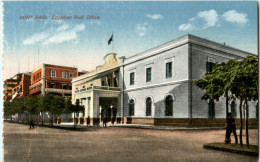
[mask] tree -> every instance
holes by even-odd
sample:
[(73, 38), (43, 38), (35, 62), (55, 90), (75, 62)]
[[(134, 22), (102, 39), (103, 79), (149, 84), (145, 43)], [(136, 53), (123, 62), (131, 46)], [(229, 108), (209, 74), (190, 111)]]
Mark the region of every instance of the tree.
[(52, 117), (51, 118), (51, 127), (53, 124), (53, 119), (54, 115), (59, 115), (63, 113), (64, 112), (65, 102), (64, 98), (60, 96), (53, 96), (52, 100), (51, 101), (49, 112), (50, 112)]
[(13, 107), (14, 111), (14, 113), (17, 113), (18, 114), (18, 118), (17, 122), (19, 122), (21, 114), (26, 110), (26, 102), (25, 98), (16, 98), (18, 99), (14, 99), (12, 102)]
[(71, 97), (66, 97), (68, 98), (65, 98), (64, 113), (69, 114), (67, 113), (72, 113), (73, 107), (72, 109), (73, 105), (71, 99)]
[(39, 106), (38, 109), (39, 107), (39, 112), (41, 112), (42, 116), (41, 115), (42, 120), (41, 118), (42, 122), (42, 126), (44, 123), (44, 113), (49, 111), (51, 108), (51, 103), (53, 99), (53, 96), (48, 94), (46, 95), (40, 95), (39, 98), (38, 102)]
[(80, 105), (79, 99), (77, 99), (75, 104), (71, 104), (71, 100), (69, 101), (68, 102), (68, 98), (66, 102), (67, 103), (68, 109), (67, 108), (68, 112), (70, 112), (74, 114), (74, 128), (76, 128), (75, 115), (75, 113), (77, 113), (81, 111), (84, 111), (84, 105)]
[[(13, 114), (12, 109), (12, 103), (8, 101), (5, 101), (4, 104), (4, 114), (5, 118), (6, 118), (11, 115)], [(12, 122), (12, 118), (11, 116), (11, 120)]]
[(30, 117), (31, 117), (38, 113), (38, 101), (37, 97), (33, 96), (35, 97), (31, 96), (27, 96), (25, 100), (26, 100), (26, 111), (29, 112)]
[(202, 99), (217, 99), (224, 94), (226, 98), (226, 118), (228, 111), (228, 101), (229, 99), (228, 94), (229, 90), (233, 96), (240, 99), (240, 141), (241, 147), (243, 143), (242, 140), (242, 129), (243, 125), (242, 114), (242, 104), (245, 100), (247, 110), (246, 125), (247, 144), (249, 148), (248, 125), (248, 101), (253, 100), (258, 100), (258, 63), (257, 59), (251, 56), (248, 56), (242, 61), (229, 60), (228, 62), (219, 64), (217, 62), (213, 68), (212, 72), (207, 73), (199, 80), (193, 82), (200, 88), (207, 91), (203, 94)]
[(248, 101), (253, 100), (257, 100), (258, 98), (258, 61), (255, 57), (249, 56), (242, 61), (238, 62), (236, 66), (235, 66), (231, 69), (232, 73), (230, 73), (231, 77), (231, 82), (232, 86), (231, 91), (236, 97), (240, 99), (240, 124), (241, 122), (240, 131), (240, 141), (241, 147), (243, 143), (242, 138), (242, 129), (243, 125), (242, 114), (242, 102), (245, 101), (246, 107), (246, 139), (247, 147), (249, 147), (249, 143), (248, 124)]
[(219, 96), (220, 97), (224, 95), (226, 99), (226, 117), (227, 119), (228, 109), (228, 102), (229, 98), (228, 93), (231, 87), (230, 80), (230, 73), (229, 69), (233, 67), (236, 63), (236, 61), (234, 60), (229, 60), (228, 62), (224, 63), (216, 63), (214, 64), (212, 72), (209, 72), (203, 75), (202, 79), (193, 81), (199, 88), (206, 91), (201, 98), (206, 100), (209, 99), (214, 99), (219, 100)]

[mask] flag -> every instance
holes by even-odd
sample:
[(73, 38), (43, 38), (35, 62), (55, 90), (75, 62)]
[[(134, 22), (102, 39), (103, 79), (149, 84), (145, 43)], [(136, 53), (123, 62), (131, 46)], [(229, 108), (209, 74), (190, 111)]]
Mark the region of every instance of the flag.
[(113, 40), (113, 33), (108, 41), (108, 45), (110, 45), (110, 44)]

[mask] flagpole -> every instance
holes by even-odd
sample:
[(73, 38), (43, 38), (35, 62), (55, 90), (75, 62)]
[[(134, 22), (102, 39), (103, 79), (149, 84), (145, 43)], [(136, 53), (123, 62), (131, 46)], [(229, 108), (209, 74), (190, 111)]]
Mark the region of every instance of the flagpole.
[[(114, 53), (114, 40), (112, 41), (113, 43), (113, 48), (112, 53)], [(113, 36), (114, 37), (114, 31), (112, 34)], [(114, 39), (114, 38), (113, 38), (113, 39)]]

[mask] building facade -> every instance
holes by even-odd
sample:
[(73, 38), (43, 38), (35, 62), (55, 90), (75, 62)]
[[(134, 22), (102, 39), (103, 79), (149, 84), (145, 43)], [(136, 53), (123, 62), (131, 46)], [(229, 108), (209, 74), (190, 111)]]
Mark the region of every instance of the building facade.
[(31, 74), (29, 73), (23, 73), (21, 77), (21, 79), (17, 86), (15, 86), (12, 90), (12, 99), (19, 98), (21, 98), (29, 95), (29, 87), (31, 84)]
[(120, 113), (121, 103), (121, 92), (119, 86), (119, 62), (117, 58), (115, 53), (109, 53), (104, 58), (105, 63), (103, 65), (97, 66), (95, 70), (87, 72), (87, 73), (80, 76), (72, 80), (72, 101), (74, 104), (78, 100), (82, 106), (84, 104), (85, 110), (81, 113), (76, 114), (76, 121), (82, 124), (87, 122), (87, 118), (91, 119), (90, 120), (90, 124), (95, 124), (99, 123), (101, 118), (102, 118), (101, 113), (104, 108), (109, 108), (109, 118), (118, 117)]
[(36, 69), (32, 71), (31, 78), (31, 85), (29, 88), (29, 94), (32, 95), (37, 95), (41, 94), (43, 95), (48, 94), (64, 96), (71, 96), (72, 92), (72, 87), (71, 82), (73, 78), (78, 76), (77, 69), (78, 68), (62, 66), (46, 64), (42, 64), (41, 66)]
[(12, 91), (14, 87), (16, 87), (21, 80), (22, 76), (22, 74), (16, 74), (15, 76), (9, 79), (6, 79), (4, 82), (4, 91), (3, 89), (4, 96), (3, 100), (6, 101), (10, 101), (12, 98)]
[[(220, 97), (218, 101), (214, 100), (201, 100), (204, 91), (198, 88), (192, 81), (201, 79), (205, 73), (211, 71), (214, 63), (218, 63), (225, 62), (231, 59), (241, 60), (247, 56), (257, 56), (250, 53), (208, 40), (191, 35), (186, 35), (172, 41), (127, 58), (121, 57), (117, 59), (116, 54), (112, 53), (105, 56), (105, 64), (96, 67), (96, 69), (72, 80), (72, 101), (74, 104), (78, 100), (81, 104), (85, 106), (85, 112), (76, 115), (77, 120), (82, 124), (86, 122), (87, 117), (90, 117), (91, 125), (100, 122), (103, 107), (115, 108), (115, 116), (120, 119), (119, 121), (124, 123), (162, 125), (181, 126), (224, 126), (226, 119), (226, 109), (224, 96)], [(249, 104), (249, 124), (258, 125), (257, 119), (258, 115), (258, 102), (252, 101)], [(239, 118), (239, 100), (231, 100), (229, 103), (229, 112), (231, 112), (234, 118)]]
[[(225, 98), (221, 97), (218, 101), (212, 101), (200, 100), (204, 92), (201, 90), (191, 81), (200, 79), (207, 72), (211, 70), (213, 62), (225, 62), (231, 59), (235, 59), (239, 60), (249, 56), (255, 56), (253, 54), (191, 35), (187, 35), (177, 39), (138, 54), (124, 59), (120, 72), (123, 77), (123, 102), (122, 106), (124, 119), (129, 123), (136, 123), (162, 125), (188, 126), (189, 125), (200, 126), (204, 124), (204, 126), (211, 125), (223, 125), (226, 117), (225, 102)], [(234, 100), (229, 103), (229, 110), (235, 118), (239, 116), (239, 100)], [(256, 118), (258, 110), (256, 102), (250, 102), (249, 114), (249, 118)]]

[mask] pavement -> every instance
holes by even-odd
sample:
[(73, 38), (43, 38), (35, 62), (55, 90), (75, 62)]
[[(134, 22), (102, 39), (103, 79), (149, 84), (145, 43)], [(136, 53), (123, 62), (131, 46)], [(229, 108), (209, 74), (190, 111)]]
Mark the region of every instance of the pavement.
[[(137, 124), (115, 124), (107, 123), (107, 127), (116, 127), (127, 128), (144, 129), (161, 130), (212, 130), (225, 129), (225, 127), (185, 127), (167, 126), (157, 126), (153, 125)], [(73, 123), (67, 123), (63, 122), (60, 124), (53, 124), (56, 126), (66, 127), (69, 126), (73, 126)], [(84, 124), (77, 124), (77, 127), (80, 128), (87, 128), (88, 126)], [(99, 127), (103, 127), (101, 122), (101, 125), (100, 123)], [(90, 126), (93, 127), (97, 127), (95, 126)]]
[(256, 145), (249, 145), (249, 149), (245, 143), (244, 145), (243, 143), (242, 148), (240, 144), (226, 144), (222, 142), (223, 143), (208, 143), (203, 145), (203, 148), (211, 149), (221, 151), (223, 151), (235, 153), (248, 155), (253, 156), (258, 156), (259, 154), (259, 147)]
[[(142, 129), (161, 130), (175, 131), (176, 130), (224, 130), (227, 128), (223, 127), (186, 127), (170, 126), (154, 125), (136, 124), (117, 124), (107, 123), (107, 127), (111, 127), (126, 128)], [(88, 129), (96, 127), (103, 127), (103, 123), (101, 122), (98, 126), (96, 125), (92, 126), (88, 126), (85, 124), (78, 124), (76, 125), (76, 129), (72, 127), (74, 126), (74, 123), (72, 122), (63, 122), (60, 124), (53, 123), (53, 127), (63, 129), (68, 129), (73, 128), (74, 131), (75, 130), (81, 130)], [(46, 127), (50, 127), (50, 124), (48, 123), (44, 123), (45, 128)], [(258, 127), (249, 127), (249, 129), (258, 129)], [(38, 126), (42, 126), (40, 122)], [(239, 130), (239, 128), (236, 129)], [(14, 121), (13, 123), (15, 123)]]
[[(206, 149), (203, 148), (203, 144), (215, 142), (224, 142), (225, 130), (200, 130), (196, 129), (190, 130), (179, 130), (171, 131), (147, 129), (140, 129), (121, 127), (110, 126), (106, 128), (100, 127), (93, 127), (77, 126), (77, 128), (84, 127), (84, 131), (71, 131), (64, 129), (55, 129), (47, 127), (42, 127), (36, 126), (35, 129), (29, 129), (29, 125), (19, 124), (4, 122), (4, 161), (45, 161), (69, 161), (107, 161), (111, 162), (132, 161), (197, 161), (232, 161), (236, 162), (253, 161), (258, 161), (258, 157), (231, 153)], [(250, 143), (253, 145), (258, 145), (258, 129), (250, 129), (249, 131)], [(66, 128), (74, 125), (64, 124)], [(243, 138), (245, 144), (245, 135)], [(62, 124), (58, 126), (64, 127)], [(234, 142), (233, 137), (231, 142)]]

